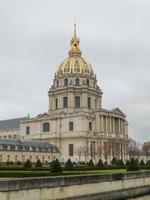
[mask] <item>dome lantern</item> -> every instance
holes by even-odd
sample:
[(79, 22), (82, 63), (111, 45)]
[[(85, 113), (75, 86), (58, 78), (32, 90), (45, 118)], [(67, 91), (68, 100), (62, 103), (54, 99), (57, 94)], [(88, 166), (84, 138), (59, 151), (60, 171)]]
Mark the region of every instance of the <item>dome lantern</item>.
[(78, 37), (77, 39), (76, 28), (76, 23), (74, 23), (74, 34), (72, 39), (71, 40), (71, 48), (68, 53), (70, 57), (71, 56), (81, 56), (81, 51), (79, 47), (80, 40), (79, 39)]

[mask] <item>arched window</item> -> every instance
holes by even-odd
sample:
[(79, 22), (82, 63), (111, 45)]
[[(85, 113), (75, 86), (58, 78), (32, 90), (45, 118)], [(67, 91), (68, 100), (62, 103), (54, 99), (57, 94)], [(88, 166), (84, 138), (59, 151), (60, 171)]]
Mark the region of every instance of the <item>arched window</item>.
[(64, 79), (64, 86), (68, 86), (68, 79), (66, 79), (68, 78)]
[(86, 80), (86, 85), (89, 86), (89, 79)]
[(75, 81), (75, 85), (78, 86), (79, 86), (80, 82), (79, 78), (76, 78)]
[(56, 81), (56, 85), (58, 88), (59, 84), (59, 80)]
[(48, 123), (43, 123), (43, 132), (49, 132), (50, 130), (50, 124)]

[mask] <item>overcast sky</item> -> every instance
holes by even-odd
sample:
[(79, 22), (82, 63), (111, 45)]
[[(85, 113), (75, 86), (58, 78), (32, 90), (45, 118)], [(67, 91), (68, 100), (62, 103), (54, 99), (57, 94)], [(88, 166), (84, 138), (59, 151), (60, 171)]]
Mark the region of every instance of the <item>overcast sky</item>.
[(140, 142), (150, 140), (150, 0), (77, 0), (73, 1), (69, 0), (0, 0), (0, 120), (5, 119), (26, 116), (29, 112), (31, 117), (48, 110), (48, 99), (47, 92), (52, 83), (54, 74), (59, 64), (67, 55), (73, 30), (74, 17), (77, 22), (77, 33), (81, 41), (80, 46), (84, 56), (92, 65), (94, 70), (97, 75), (98, 83), (103, 91), (103, 107), (107, 109), (118, 107), (127, 115), (127, 119), (129, 123), (129, 135)]

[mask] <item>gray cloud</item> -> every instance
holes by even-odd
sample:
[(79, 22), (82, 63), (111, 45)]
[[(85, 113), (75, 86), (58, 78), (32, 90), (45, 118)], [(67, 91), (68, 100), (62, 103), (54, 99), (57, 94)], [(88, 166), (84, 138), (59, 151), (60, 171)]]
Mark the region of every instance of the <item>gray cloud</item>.
[(53, 77), (59, 63), (67, 56), (67, 52), (69, 48), (70, 39), (72, 35), (72, 26), (74, 17), (77, 17), (77, 24), (78, 32), (81, 42), (81, 48), (83, 55), (93, 66), (94, 70), (97, 75), (98, 82), (104, 92), (103, 97), (103, 106), (106, 108), (120, 107), (126, 113), (129, 124), (129, 135), (140, 141), (149, 140), (150, 120), (150, 105), (149, 101), (150, 97), (150, 80), (149, 76), (150, 72), (150, 29), (149, 25), (150, 13), (150, 0), (127, 0), (123, 1), (117, 0), (92, 0), (94, 1), (80, 0), (73, 1), (65, 0), (60, 1), (40, 0), (12, 0), (1, 0), (0, 3), (0, 119), (10, 118), (27, 115), (29, 112), (33, 116), (48, 109), (48, 102), (47, 91), (52, 83)]

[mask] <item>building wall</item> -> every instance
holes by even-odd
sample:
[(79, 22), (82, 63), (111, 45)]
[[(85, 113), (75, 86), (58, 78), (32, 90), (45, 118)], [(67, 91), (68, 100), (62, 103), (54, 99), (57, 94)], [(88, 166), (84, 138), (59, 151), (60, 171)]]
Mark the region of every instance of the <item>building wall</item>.
[(42, 152), (36, 151), (38, 152), (29, 151), (31, 152), (27, 151), (8, 151), (0, 150), (0, 163), (6, 163), (8, 161), (16, 162), (19, 161), (24, 162), (28, 159), (32, 162), (36, 162), (38, 158), (39, 160), (40, 158), (41, 162), (49, 161), (52, 161), (53, 159), (58, 158), (60, 157), (59, 153)]
[(0, 131), (0, 138), (15, 138), (19, 139), (20, 137), (20, 130), (18, 129), (16, 130), (8, 130)]

